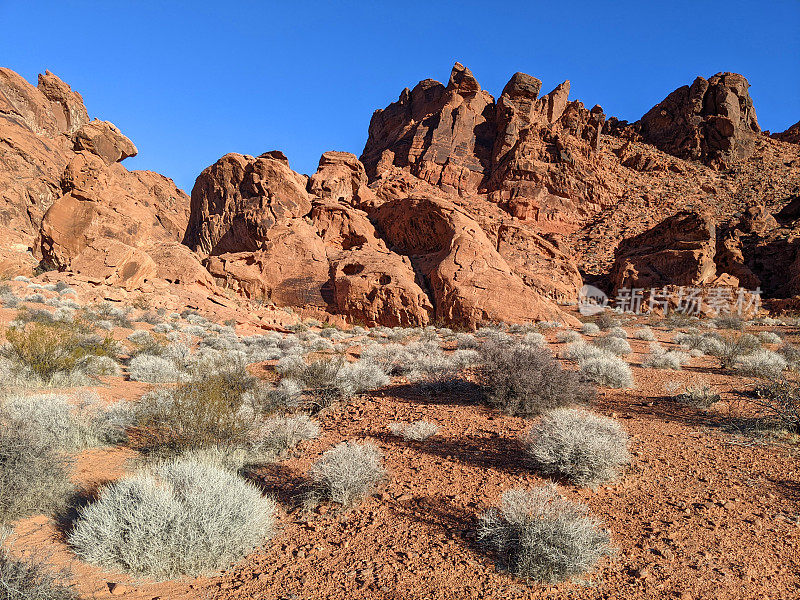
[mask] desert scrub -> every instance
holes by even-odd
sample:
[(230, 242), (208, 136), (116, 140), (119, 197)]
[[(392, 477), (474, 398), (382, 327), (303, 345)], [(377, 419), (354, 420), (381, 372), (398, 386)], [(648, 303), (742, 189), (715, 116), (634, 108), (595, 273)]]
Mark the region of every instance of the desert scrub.
[(788, 368), (796, 372), (800, 367), (800, 348), (790, 343), (785, 343), (778, 349), (778, 353), (786, 360)]
[(137, 439), (143, 451), (167, 455), (178, 454), (185, 451), (218, 445), (229, 446), (244, 446), (248, 444), (253, 426), (252, 411), (243, 410), (245, 391), (219, 375), (213, 375), (205, 379), (192, 381), (175, 387), (155, 390), (143, 396), (138, 404), (136, 412)]
[(387, 428), (392, 434), (403, 438), (407, 440), (419, 441), (423, 441), (437, 434), (439, 430), (438, 425), (422, 420), (418, 420), (411, 423), (394, 422), (389, 424)]
[(787, 368), (787, 362), (780, 354), (767, 350), (760, 350), (755, 353), (743, 356), (739, 358), (732, 368), (734, 372), (742, 376), (775, 379), (779, 378), (784, 370)]
[(630, 345), (625, 338), (612, 335), (609, 333), (608, 335), (594, 339), (592, 343), (602, 350), (618, 356), (629, 354), (632, 352)]
[(29, 430), (5, 423), (0, 429), (0, 525), (33, 514), (50, 513), (64, 507), (73, 492), (73, 486), (70, 481), (64, 457), (55, 449), (44, 441), (38, 438)]
[(648, 327), (645, 327), (640, 329), (635, 330), (632, 335), (633, 338), (645, 341), (655, 341), (656, 337), (652, 329)]
[(665, 350), (659, 343), (652, 343), (650, 346), (650, 352), (641, 365), (645, 368), (680, 370), (682, 367), (689, 362), (691, 356), (686, 353), (674, 350)]
[(579, 332), (571, 330), (564, 330), (557, 333), (556, 338), (558, 342), (567, 343), (579, 342), (583, 340)]
[(583, 323), (581, 330), (583, 334), (590, 335), (595, 335), (599, 333), (601, 329), (596, 323), (591, 322)]
[(337, 401), (349, 398), (354, 395), (385, 386), (389, 383), (389, 378), (380, 364), (367, 361), (361, 361), (350, 363), (340, 357), (314, 361), (308, 364), (300, 357), (288, 357), (275, 366), (284, 376), (297, 382), (308, 396), (313, 399), (313, 409), (318, 410), (328, 406)]
[(113, 360), (117, 358), (119, 349), (116, 342), (110, 337), (102, 338), (93, 334), (86, 334), (75, 324), (56, 322), (51, 323), (31, 322), (20, 326), (10, 327), (6, 332), (7, 343), (0, 350), (2, 355), (46, 384), (55, 383), (59, 380), (68, 380), (83, 371), (89, 357), (107, 357)]
[(581, 410), (571, 409), (556, 409), (545, 414), (542, 418), (524, 437), (528, 455), (543, 474), (563, 476), (578, 485), (592, 487), (615, 479), (624, 465), (629, 464), (628, 436), (617, 421)]
[(757, 387), (752, 394), (753, 400), (765, 413), (767, 417), (776, 421), (795, 433), (800, 433), (800, 387), (797, 383), (781, 380)]
[(275, 457), (280, 456), (303, 441), (314, 439), (319, 436), (321, 430), (317, 422), (303, 414), (271, 417), (256, 427), (252, 435), (252, 440), (248, 449), (253, 454), (268, 457)]
[[(14, 557), (6, 547), (0, 546), (0, 599), (5, 600), (81, 600), (67, 581), (68, 577), (65, 572), (54, 572), (41, 561), (30, 557), (22, 558)], [(6, 535), (0, 531), (0, 544), (4, 544)]]
[(187, 374), (181, 371), (173, 360), (159, 356), (147, 354), (138, 354), (131, 359), (128, 366), (129, 375), (131, 380), (152, 383), (172, 383), (187, 379)]
[(707, 384), (701, 383), (697, 383), (687, 387), (682, 393), (678, 394), (675, 398), (678, 402), (692, 406), (705, 409), (710, 408), (712, 405), (721, 400), (720, 396), (712, 387)]
[(773, 332), (767, 331), (762, 331), (756, 335), (763, 344), (782, 344), (782, 338), (777, 334)]
[(588, 515), (588, 509), (583, 505), (566, 500), (559, 496), (554, 485), (529, 490), (513, 489), (503, 493), (499, 509), (491, 509), (481, 516), (478, 527), (478, 539), (496, 552), (502, 566), (519, 578), (550, 583), (557, 583), (583, 574), (592, 569), (601, 557), (611, 554), (610, 537), (598, 520)]
[(724, 314), (716, 317), (713, 321), (719, 329), (728, 329), (742, 331), (745, 329), (745, 322), (740, 316), (733, 314)]
[(721, 368), (730, 369), (745, 356), (752, 355), (761, 349), (761, 344), (756, 336), (746, 333), (723, 336), (718, 339), (719, 345), (704, 350), (708, 354), (715, 356), (720, 362)]
[(594, 396), (594, 389), (582, 381), (578, 373), (564, 369), (547, 349), (518, 344), (497, 342), (487, 342), (481, 349), (482, 362), (479, 371), (479, 376), (489, 402), (507, 414), (523, 416), (533, 416), (557, 407), (588, 402)]
[(271, 536), (274, 528), (276, 504), (270, 497), (263, 497), (259, 489), (229, 470), (189, 457), (178, 457), (125, 477), (101, 490), (98, 499), (81, 510), (68, 541), (81, 559), (107, 569), (122, 570), (135, 575), (162, 579), (216, 572), (238, 561), (262, 544)]
[(59, 394), (37, 395), (17, 394), (0, 401), (0, 426), (25, 431), (45, 445), (56, 450), (72, 451), (94, 446), (117, 443), (125, 439), (125, 429), (133, 423), (133, 405), (123, 402), (105, 406), (96, 394), (82, 393), (72, 398)]
[(580, 369), (584, 376), (590, 380), (600, 385), (612, 388), (618, 388), (625, 389), (632, 388), (634, 384), (632, 373), (628, 364), (622, 359), (613, 355), (606, 355), (585, 359), (579, 363)]
[(323, 499), (349, 507), (358, 503), (373, 491), (379, 482), (383, 480), (386, 474), (381, 465), (381, 452), (374, 444), (344, 441), (323, 453), (322, 457), (312, 465), (308, 475), (313, 487), (308, 499), (311, 504)]
[(609, 355), (608, 353), (593, 344), (589, 344), (582, 340), (567, 344), (567, 346), (563, 355), (569, 359), (579, 363), (590, 358), (595, 358)]

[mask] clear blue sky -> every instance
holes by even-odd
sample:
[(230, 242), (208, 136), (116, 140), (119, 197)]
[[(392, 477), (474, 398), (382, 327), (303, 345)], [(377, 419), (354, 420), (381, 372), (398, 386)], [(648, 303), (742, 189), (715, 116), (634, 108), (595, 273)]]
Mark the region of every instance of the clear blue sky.
[(470, 68), (484, 88), (497, 96), (512, 73), (522, 71), (540, 78), (547, 91), (565, 79), (572, 80), (572, 98), (603, 106), (607, 114), (634, 121), (676, 87), (720, 71), (740, 72), (749, 79), (760, 123), (766, 130), (781, 131), (800, 119), (800, 0), (763, 1), (592, 2), (474, 1), (437, 2), (432, 0), (289, 2), (108, 0), (103, 2), (73, 1), (0, 0), (0, 63), (35, 82), (37, 73), (50, 69), (83, 94), (90, 116), (112, 121), (138, 145), (140, 156), (126, 161), (128, 167), (164, 172), (189, 192), (199, 171), (228, 151), (257, 154), (274, 149), (283, 149), (296, 171), (314, 173), (321, 152), (332, 149), (361, 153), (372, 112), (396, 99), (402, 89), (430, 76), (444, 82), (457, 59)]

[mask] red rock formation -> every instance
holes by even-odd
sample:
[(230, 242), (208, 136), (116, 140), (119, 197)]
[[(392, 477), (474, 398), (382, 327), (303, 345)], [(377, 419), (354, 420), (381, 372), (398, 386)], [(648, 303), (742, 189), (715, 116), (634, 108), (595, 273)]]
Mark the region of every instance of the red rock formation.
[(644, 115), (637, 125), (643, 140), (672, 155), (687, 159), (699, 160), (712, 166), (721, 167), (749, 157), (754, 151), (756, 137), (760, 132), (752, 100), (748, 92), (749, 83), (742, 75), (731, 73), (719, 73), (707, 80), (701, 77), (696, 78), (692, 85), (679, 88)]
[(660, 288), (668, 285), (683, 286), (698, 286), (710, 283), (717, 275), (714, 259), (716, 248), (716, 226), (712, 216), (685, 211), (669, 217), (653, 228), (635, 237), (623, 240), (618, 247), (610, 278), (614, 290), (625, 288)]
[(490, 166), (494, 136), (494, 100), (491, 95), (482, 90), (471, 72), (459, 63), (455, 63), (447, 86), (430, 79), (422, 81), (411, 90), (404, 89), (398, 101), (374, 113), (369, 126), (369, 136), (361, 158), (371, 179), (391, 165), (407, 168), (416, 176), (447, 191), (462, 193), (475, 193), (487, 175)]
[(497, 251), (478, 224), (465, 213), (446, 200), (431, 198), (407, 198), (384, 203), (372, 215), (393, 249), (409, 257), (417, 270), (425, 277), (431, 290), (437, 317), (449, 322), (470, 326), (496, 321), (519, 322), (542, 320), (570, 320), (553, 304), (524, 283)]
[(771, 138), (790, 143), (800, 144), (800, 121), (791, 126), (786, 130), (782, 132), (771, 134)]

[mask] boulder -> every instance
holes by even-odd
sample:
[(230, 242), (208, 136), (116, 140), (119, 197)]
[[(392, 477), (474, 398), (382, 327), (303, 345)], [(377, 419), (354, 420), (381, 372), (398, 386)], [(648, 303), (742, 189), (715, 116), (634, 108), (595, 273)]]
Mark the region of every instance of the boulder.
[(752, 101), (748, 91), (750, 86), (746, 78), (736, 73), (718, 73), (707, 80), (698, 76), (691, 85), (679, 88), (645, 114), (636, 125), (643, 140), (670, 154), (681, 158), (701, 161), (708, 165), (720, 168), (749, 157), (754, 151), (756, 139), (760, 131)]
[(97, 281), (132, 289), (157, 276), (158, 268), (145, 249), (159, 243), (179, 241), (188, 221), (188, 197), (167, 178), (151, 172), (130, 172), (117, 163), (108, 164), (97, 155), (87, 152), (78, 152), (66, 168), (62, 181), (63, 195), (54, 201), (43, 217), (36, 245), (43, 261), (61, 270), (69, 270)]
[(197, 252), (210, 255), (262, 250), (273, 241), (269, 236), (270, 229), (280, 221), (300, 218), (311, 211), (311, 201), (306, 189), (306, 178), (291, 169), (284, 157), (268, 153), (255, 157), (232, 153), (224, 156), (199, 175), (192, 191), (189, 223), (183, 242)]
[(106, 121), (94, 120), (84, 125), (73, 134), (75, 152), (83, 150), (90, 152), (100, 157), (107, 163), (119, 162), (138, 153), (136, 146), (111, 123)]

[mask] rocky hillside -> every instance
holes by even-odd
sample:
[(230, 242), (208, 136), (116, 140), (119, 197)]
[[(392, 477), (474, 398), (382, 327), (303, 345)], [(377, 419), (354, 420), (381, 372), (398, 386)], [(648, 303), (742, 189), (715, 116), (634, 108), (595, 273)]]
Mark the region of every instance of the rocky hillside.
[(311, 177), (293, 171), (283, 153), (274, 150), (256, 157), (228, 153), (199, 174), (190, 198), (168, 179), (153, 172), (128, 171), (120, 162), (136, 153), (135, 145), (108, 121), (90, 120), (81, 96), (54, 75), (45, 73), (35, 88), (11, 70), (0, 70), (0, 266), (7, 277), (39, 269), (55, 269), (89, 285), (159, 297), (191, 298), (223, 305), (238, 297), (372, 325), (424, 325), (439, 321), (471, 327), (490, 321), (571, 320), (560, 307), (575, 300), (585, 280), (603, 287), (681, 285), (761, 287), (767, 296), (784, 299), (800, 293), (796, 219), (800, 173), (800, 149), (794, 127), (782, 134), (761, 133), (745, 77), (724, 72), (677, 89), (635, 123), (626, 123), (569, 98), (569, 80), (541, 96), (541, 82), (528, 74), (514, 73), (497, 100), (482, 88), (469, 70), (457, 62), (446, 85), (430, 79), (402, 91), (397, 101), (373, 114), (361, 159), (344, 152), (325, 152)]

